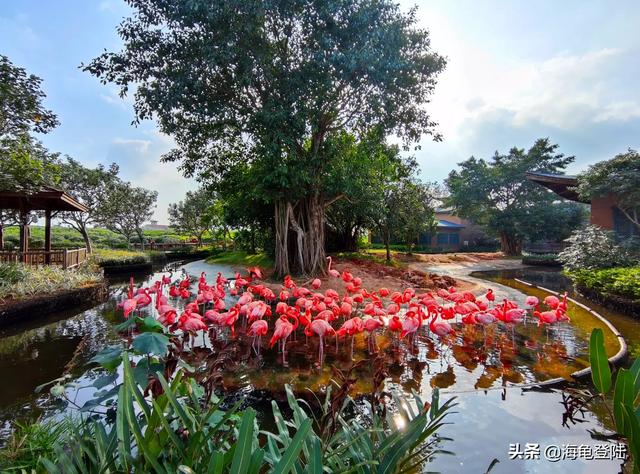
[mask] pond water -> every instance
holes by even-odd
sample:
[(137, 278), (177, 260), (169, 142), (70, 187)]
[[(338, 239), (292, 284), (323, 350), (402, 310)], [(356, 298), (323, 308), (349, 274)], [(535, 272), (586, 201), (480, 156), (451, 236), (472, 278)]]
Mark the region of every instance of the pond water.
[[(439, 455), (428, 469), (446, 472), (484, 472), (495, 457), (499, 462), (492, 472), (556, 472), (568, 469), (579, 472), (614, 472), (620, 463), (605, 460), (589, 463), (579, 461), (509, 460), (509, 443), (541, 443), (541, 447), (551, 444), (603, 444), (592, 438), (589, 430), (601, 431), (607, 428), (602, 422), (604, 407), (594, 404), (585, 416), (585, 422), (569, 428), (562, 426), (562, 393), (557, 390), (534, 391), (511, 386), (559, 377), (568, 377), (574, 371), (587, 366), (587, 340), (591, 327), (598, 324), (592, 315), (571, 304), (568, 313), (573, 321), (545, 329), (530, 320), (512, 330), (497, 328), (482, 329), (454, 324), (456, 335), (441, 340), (422, 330), (412, 343), (403, 340), (399, 344), (383, 335), (378, 336), (379, 355), (388, 374), (386, 385), (389, 390), (407, 394), (414, 390), (428, 399), (436, 386), (442, 390), (441, 399), (457, 396), (458, 406), (441, 435), (455, 439), (441, 446), (454, 452), (456, 456)], [(4, 388), (0, 392), (0, 436), (6, 438), (12, 421), (20, 417), (47, 416), (62, 408), (47, 395), (33, 393), (36, 386), (67, 374), (82, 387), (87, 387), (98, 374), (88, 370), (87, 361), (100, 349), (119, 340), (112, 327), (123, 320), (120, 312), (116, 313), (114, 304), (125, 296), (126, 282), (112, 282), (110, 300), (95, 307), (81, 307), (24, 325), (8, 328), (0, 332), (0, 367)], [(212, 347), (229, 353), (233, 361), (224, 372), (225, 388), (232, 397), (244, 397), (268, 422), (271, 399), (284, 400), (283, 385), (289, 383), (302, 395), (311, 391), (318, 392), (332, 379), (331, 367), (346, 369), (360, 360), (371, 358), (364, 335), (355, 337), (352, 357), (350, 338), (341, 339), (337, 351), (333, 338), (328, 341), (323, 366), (317, 363), (317, 338), (308, 339), (299, 333), (297, 339), (288, 343), (286, 367), (278, 350), (263, 347), (259, 356), (252, 349), (250, 340), (241, 333), (231, 341), (225, 331), (196, 342), (202, 354)], [(534, 270), (528, 274), (492, 273), (474, 275), (520, 289), (513, 276), (541, 284), (537, 278), (546, 278), (545, 286), (561, 289), (557, 273)], [(175, 271), (197, 276), (204, 270), (210, 281), (218, 272), (231, 277), (235, 272), (232, 267), (198, 261), (175, 267)], [(373, 374), (373, 363), (359, 364), (354, 395), (368, 392)], [(628, 329), (637, 337), (638, 324), (622, 315), (606, 312), (624, 335)], [(75, 397), (79, 406), (92, 397), (94, 388), (79, 388)], [(137, 281), (147, 284), (170, 272), (166, 269)], [(608, 351), (612, 354), (618, 350), (610, 337)]]

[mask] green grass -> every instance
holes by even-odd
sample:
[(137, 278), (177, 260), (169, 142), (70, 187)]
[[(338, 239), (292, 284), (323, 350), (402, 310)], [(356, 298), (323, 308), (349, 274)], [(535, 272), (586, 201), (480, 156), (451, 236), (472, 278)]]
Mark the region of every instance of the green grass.
[(273, 260), (266, 253), (249, 254), (243, 251), (229, 251), (225, 252), (221, 252), (206, 259), (207, 263), (214, 263), (244, 266), (257, 266), (263, 268), (269, 268), (273, 267)]
[(92, 261), (99, 266), (104, 267), (128, 265), (143, 264), (151, 262), (151, 256), (149, 253), (134, 251), (110, 249), (96, 249), (91, 256)]
[(0, 279), (0, 299), (12, 298), (19, 299), (55, 293), (59, 291), (74, 289), (97, 283), (103, 280), (101, 276), (88, 270), (83, 269), (69, 270), (64, 270), (60, 267), (46, 266), (38, 268), (12, 264), (0, 264), (0, 276), (11, 274), (12, 278)]

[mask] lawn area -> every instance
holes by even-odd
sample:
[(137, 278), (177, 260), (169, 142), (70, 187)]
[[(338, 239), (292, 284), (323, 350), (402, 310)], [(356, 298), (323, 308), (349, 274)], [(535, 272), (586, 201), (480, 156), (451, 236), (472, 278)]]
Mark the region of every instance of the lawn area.
[(227, 251), (212, 256), (205, 259), (209, 263), (214, 263), (244, 266), (257, 266), (264, 269), (273, 267), (273, 260), (265, 253), (249, 254), (243, 251)]

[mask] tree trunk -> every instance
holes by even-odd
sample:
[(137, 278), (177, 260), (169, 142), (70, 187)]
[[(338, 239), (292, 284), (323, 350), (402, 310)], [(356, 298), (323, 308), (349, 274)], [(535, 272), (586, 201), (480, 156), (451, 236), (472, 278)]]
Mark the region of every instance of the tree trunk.
[(4, 227), (1, 223), (0, 226), (0, 251), (4, 251)]
[(521, 239), (511, 234), (504, 233), (500, 233), (501, 247), (501, 251), (510, 256), (515, 256), (521, 254), (522, 247), (522, 243)]
[(324, 203), (319, 193), (312, 193), (311, 195), (294, 203), (284, 200), (280, 200), (275, 203), (275, 272), (278, 277), (294, 272), (306, 275), (325, 274), (325, 250), (324, 246), (325, 234), (325, 212)]
[(226, 226), (224, 227), (223, 228), (223, 249), (226, 253), (227, 249), (227, 239), (226, 241), (227, 235), (227, 230)]
[(87, 253), (90, 254), (92, 253), (92, 243), (87, 230), (86, 227), (83, 226), (79, 229), (85, 243), (86, 249), (87, 249)]
[(391, 240), (390, 231), (388, 227), (385, 229), (384, 236), (384, 240), (386, 252), (386, 261), (390, 263), (391, 262), (390, 245), (390, 238)]
[(141, 250), (143, 251), (145, 250), (144, 239), (144, 234), (140, 232), (137, 231), (138, 236), (141, 246)]
[(255, 234), (255, 230), (254, 226), (250, 226), (251, 246), (251, 252), (254, 256), (257, 253), (256, 248)]

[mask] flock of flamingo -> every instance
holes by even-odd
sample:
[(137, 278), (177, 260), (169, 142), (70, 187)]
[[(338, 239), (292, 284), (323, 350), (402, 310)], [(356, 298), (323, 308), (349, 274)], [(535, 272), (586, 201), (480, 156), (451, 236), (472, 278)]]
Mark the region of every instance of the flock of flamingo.
[[(491, 289), (481, 296), (452, 287), (434, 292), (417, 293), (413, 288), (393, 292), (384, 287), (371, 292), (362, 287), (362, 281), (347, 271), (341, 273), (331, 267), (330, 256), (328, 272), (331, 277), (345, 281), (345, 294), (341, 296), (335, 289), (329, 288), (321, 292), (322, 281), (316, 278), (304, 285), (299, 285), (289, 276), (285, 277), (278, 295), (262, 282), (262, 272), (258, 267), (249, 268), (245, 277), (239, 273), (228, 279), (218, 273), (215, 282), (208, 283), (204, 271), (199, 277), (196, 298), (184, 306), (180, 316), (171, 301), (192, 299), (191, 282), (188, 276), (173, 282), (171, 276), (164, 276), (150, 287), (135, 288), (131, 279), (126, 300), (118, 304), (127, 319), (132, 312), (150, 307), (158, 321), (172, 331), (179, 331), (194, 336), (200, 331), (227, 329), (231, 338), (235, 338), (238, 325), (253, 339), (252, 347), (258, 354), (263, 346), (262, 338), (272, 332), (268, 344), (270, 348), (277, 344), (286, 364), (287, 341), (301, 331), (306, 337), (319, 337), (319, 364), (323, 361), (325, 339), (329, 336), (335, 337), (337, 350), (338, 338), (351, 337), (351, 351), (353, 356), (353, 337), (364, 332), (368, 334), (368, 348), (370, 353), (377, 352), (376, 333), (388, 330), (396, 344), (400, 338), (409, 338), (412, 343), (416, 333), (422, 326), (439, 338), (446, 338), (456, 332), (451, 323), (487, 326), (501, 324), (513, 330), (514, 326), (525, 321), (529, 310), (539, 325), (549, 325), (568, 320), (566, 293), (562, 299), (548, 295), (542, 302), (548, 309), (541, 312), (541, 303), (536, 296), (527, 296), (524, 309), (507, 299), (497, 302)], [(227, 294), (237, 299), (230, 308), (225, 301)]]

